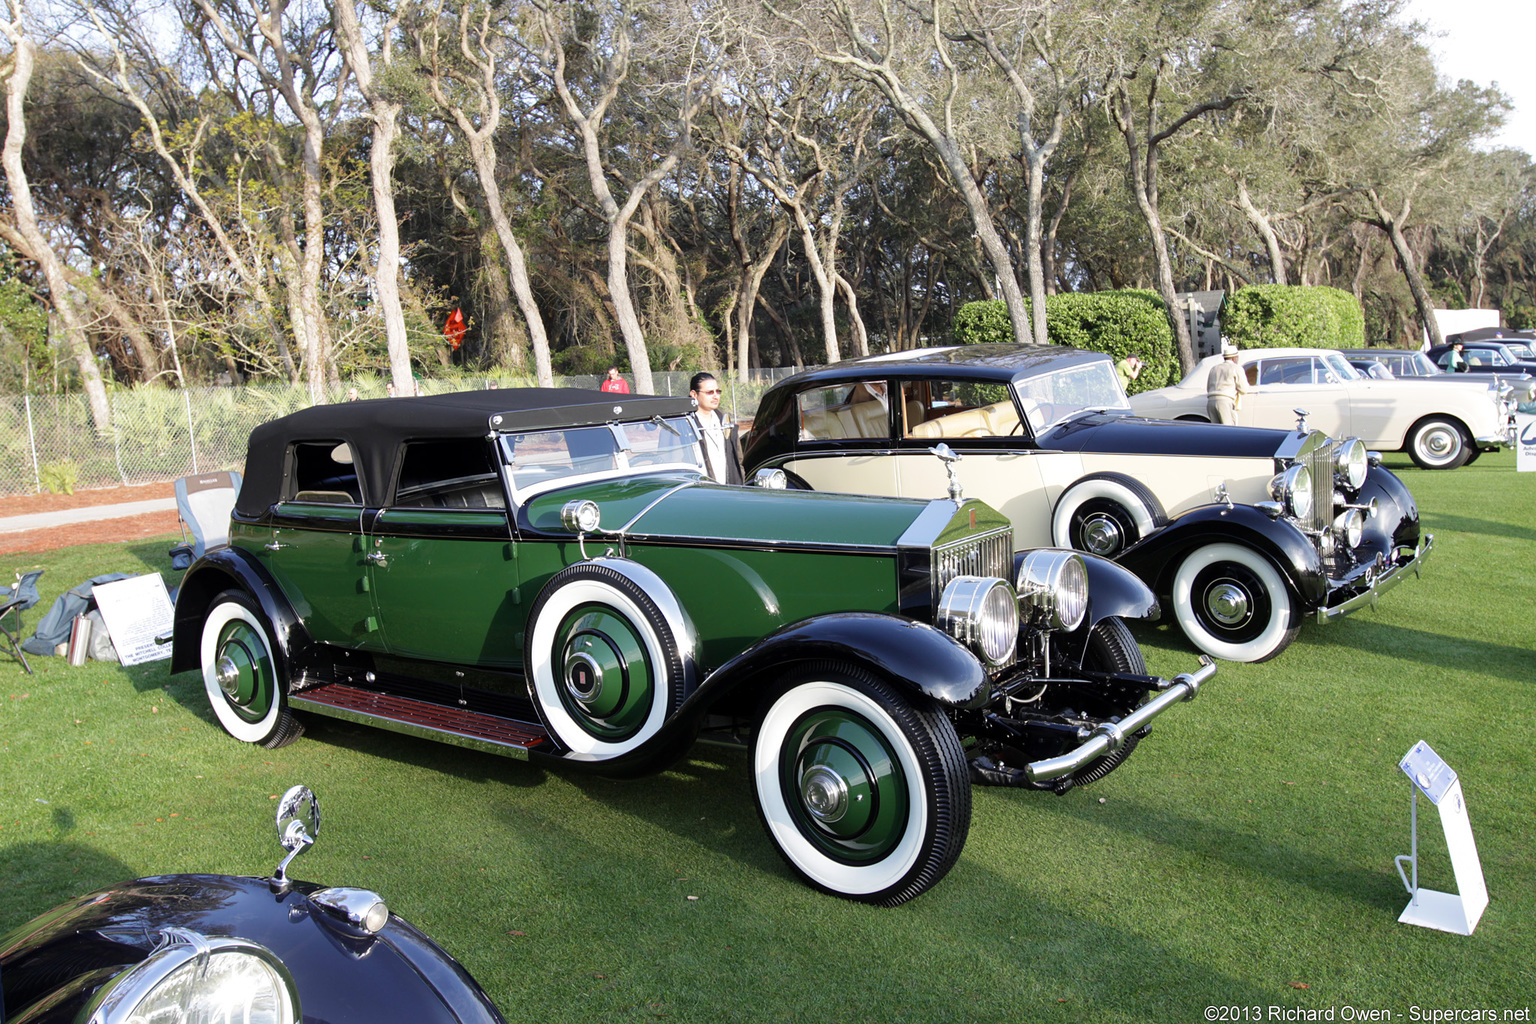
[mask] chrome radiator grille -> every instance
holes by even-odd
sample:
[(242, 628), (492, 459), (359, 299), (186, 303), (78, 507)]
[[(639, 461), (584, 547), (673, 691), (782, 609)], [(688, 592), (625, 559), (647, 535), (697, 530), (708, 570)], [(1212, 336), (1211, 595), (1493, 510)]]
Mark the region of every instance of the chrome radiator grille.
[(932, 582), (931, 605), (936, 610), (945, 586), (957, 576), (998, 577), (1012, 584), (1013, 548), (1013, 532), (1010, 526), (934, 547), (932, 559)]
[(1312, 531), (1322, 531), (1331, 527), (1335, 514), (1334, 500), (1335, 496), (1335, 466), (1339, 444), (1335, 442), (1322, 445), (1303, 456), (1301, 461), (1307, 466), (1312, 478), (1314, 500), (1311, 514), (1303, 524), (1304, 529)]

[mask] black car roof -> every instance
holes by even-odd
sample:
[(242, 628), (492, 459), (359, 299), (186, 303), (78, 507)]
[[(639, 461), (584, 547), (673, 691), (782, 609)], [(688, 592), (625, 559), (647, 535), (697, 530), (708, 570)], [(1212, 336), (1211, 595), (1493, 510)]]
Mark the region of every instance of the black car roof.
[(831, 382), (883, 377), (896, 378), (936, 377), (1000, 381), (1007, 381), (1034, 375), (1042, 370), (1067, 364), (1109, 360), (1108, 355), (1062, 346), (1039, 346), (1016, 344), (977, 344), (922, 349), (856, 358), (805, 371), (790, 379), (800, 384), (811, 384), (822, 381)]
[(491, 434), (589, 425), (689, 413), (694, 407), (693, 399), (611, 394), (593, 390), (562, 388), (518, 388), (458, 392), (431, 396), (376, 399), (310, 407), (265, 423), (250, 432), (244, 482), (235, 508), (243, 515), (258, 515), (282, 495), (289, 444), (296, 441), (345, 441), (350, 445), (371, 504), (383, 500), (379, 489), (388, 486), (401, 445), (408, 440), (484, 436)]

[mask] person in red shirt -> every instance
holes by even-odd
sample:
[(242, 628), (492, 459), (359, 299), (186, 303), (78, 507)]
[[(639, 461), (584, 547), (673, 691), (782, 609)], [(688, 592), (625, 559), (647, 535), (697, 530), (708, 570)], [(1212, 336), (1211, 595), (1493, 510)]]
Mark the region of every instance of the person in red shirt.
[(630, 393), (629, 385), (619, 374), (617, 366), (610, 366), (607, 371), (607, 375), (600, 385), (600, 390), (604, 392), (621, 393), (626, 394)]

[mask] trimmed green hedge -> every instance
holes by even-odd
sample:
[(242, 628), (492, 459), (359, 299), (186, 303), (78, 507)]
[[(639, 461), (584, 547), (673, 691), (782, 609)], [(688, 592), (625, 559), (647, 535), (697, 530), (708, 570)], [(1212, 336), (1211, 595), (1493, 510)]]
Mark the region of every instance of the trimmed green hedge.
[(1365, 323), (1363, 308), (1351, 293), (1335, 288), (1320, 286), (1289, 286), (1268, 284), (1242, 287), (1227, 296), (1221, 315), (1222, 334), (1241, 348), (1288, 347), (1360, 348), (1365, 345)]
[[(1176, 383), (1180, 376), (1173, 336), (1160, 297), (1148, 289), (1050, 295), (1047, 299), (1047, 331), (1049, 343), (1107, 353), (1117, 361), (1133, 354), (1141, 358), (1144, 368), (1129, 389), (1133, 393)], [(969, 302), (958, 311), (952, 323), (952, 336), (960, 344), (1016, 342), (1004, 302), (997, 300)]]

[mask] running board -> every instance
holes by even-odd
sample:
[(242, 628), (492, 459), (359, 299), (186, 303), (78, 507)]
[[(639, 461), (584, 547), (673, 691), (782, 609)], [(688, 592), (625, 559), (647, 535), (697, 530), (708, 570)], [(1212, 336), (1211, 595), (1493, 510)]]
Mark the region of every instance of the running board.
[(549, 736), (541, 725), (362, 689), (339, 683), (332, 683), (290, 693), (287, 701), (291, 708), (490, 753), (527, 760), (529, 750), (537, 748), (549, 749)]

